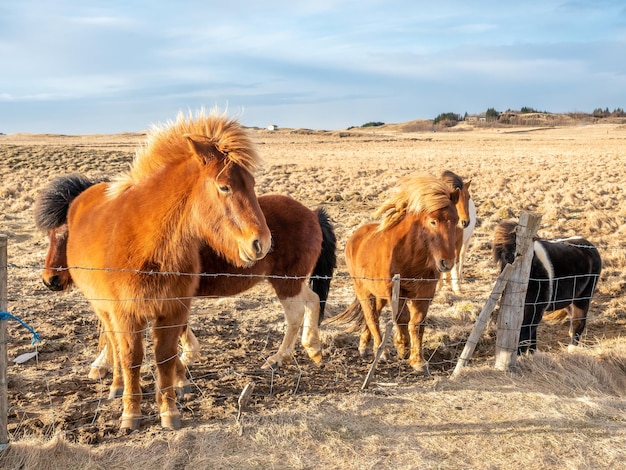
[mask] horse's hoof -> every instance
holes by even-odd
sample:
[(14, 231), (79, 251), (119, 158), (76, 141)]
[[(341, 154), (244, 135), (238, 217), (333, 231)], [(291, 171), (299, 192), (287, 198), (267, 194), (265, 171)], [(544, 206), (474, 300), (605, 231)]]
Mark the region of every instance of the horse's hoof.
[(186, 366), (190, 366), (200, 361), (202, 357), (199, 350), (184, 350), (180, 357), (182, 364)]
[(108, 373), (108, 368), (104, 367), (91, 367), (88, 376), (89, 379), (95, 380), (99, 380), (105, 378)]
[(134, 415), (130, 416), (126, 416), (122, 415), (120, 427), (120, 431), (128, 433), (139, 430), (141, 422), (141, 416)]
[(309, 355), (309, 356), (316, 366), (321, 366), (322, 362), (322, 355), (321, 351), (317, 351), (315, 352)]
[(427, 377), (430, 377), (430, 373), (427, 364), (419, 363), (415, 363), (411, 364), (411, 366), (418, 374), (423, 375)]
[(187, 383), (186, 384), (179, 386), (176, 390), (177, 394), (177, 398), (180, 400), (184, 399), (185, 396), (191, 394), (192, 392), (191, 384)]
[(277, 353), (270, 357), (266, 359), (264, 364), (262, 365), (261, 369), (267, 370), (268, 369), (277, 369), (283, 365), (283, 361), (288, 362), (292, 356), (288, 355), (282, 355)]
[(577, 351), (578, 350), (578, 346), (577, 345), (569, 344), (567, 348), (568, 353), (572, 353)]
[(109, 394), (108, 399), (112, 399), (121, 398), (123, 395), (123, 388), (113, 387), (111, 387)]
[(168, 413), (161, 414), (161, 426), (168, 429), (177, 430), (181, 428), (181, 419), (179, 414), (174, 415), (168, 412)]

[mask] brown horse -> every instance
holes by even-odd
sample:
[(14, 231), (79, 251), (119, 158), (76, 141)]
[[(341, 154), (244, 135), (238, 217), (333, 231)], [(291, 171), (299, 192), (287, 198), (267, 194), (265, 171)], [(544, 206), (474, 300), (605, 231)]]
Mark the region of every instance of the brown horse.
[(375, 213), (376, 218), (382, 216), (382, 221), (378, 223), (368, 223), (358, 228), (348, 240), (346, 248), (346, 263), (353, 282), (357, 298), (346, 310), (328, 321), (342, 323), (356, 322), (353, 331), (361, 331), (359, 351), (363, 357), (373, 336), (373, 349), (376, 354), (382, 340), (379, 325), (381, 310), (391, 298), (392, 278), (395, 274), (400, 274), (400, 313), (407, 304), (410, 314), (408, 324), (398, 322), (395, 343), (400, 355), (404, 356), (406, 347), (410, 346), (409, 363), (414, 369), (428, 373), (427, 364), (422, 355), (423, 324), (441, 272), (449, 271), (455, 263), (456, 227), (459, 219), (455, 206), (459, 197), (459, 189), (452, 191), (440, 180), (428, 175), (419, 174), (401, 180), (396, 192)]
[[(208, 245), (201, 248), (202, 275), (195, 295), (212, 297), (236, 295), (249, 289), (264, 279), (268, 280), (284, 308), (287, 330), (278, 352), (266, 360), (264, 367), (279, 365), (291, 357), (299, 328), (303, 326), (302, 343), (310, 357), (319, 365), (321, 358), (321, 349), (318, 326), (323, 317), (330, 284), (336, 264), (336, 238), (327, 213), (322, 207), (313, 211), (288, 196), (274, 194), (259, 196), (258, 201), (272, 235), (272, 248), (266, 256), (249, 267), (238, 267), (219, 256)], [(96, 182), (80, 175), (69, 175), (55, 178), (38, 196), (35, 217), (37, 227), (46, 232), (50, 241), (42, 276), (44, 284), (54, 292), (71, 288), (72, 280), (67, 263), (66, 246), (68, 233), (66, 215), (63, 211), (48, 212), (49, 200), (60, 198), (71, 200)], [(90, 372), (90, 378), (103, 378), (112, 365), (109, 346), (101, 342), (102, 353), (94, 363)], [(189, 364), (197, 357), (198, 343), (190, 328), (181, 337), (183, 352), (181, 359), (184, 364)], [(56, 209), (62, 204), (52, 204)], [(119, 392), (112, 389), (112, 396)]]
[(162, 426), (177, 429), (181, 426), (180, 414), (176, 406), (175, 386), (184, 376), (184, 368), (177, 354), (179, 338), (187, 323), (190, 301), (200, 281), (201, 264), (200, 248), (207, 245), (234, 265), (248, 266), (263, 258), (271, 248), (271, 236), (254, 191), (255, 181), (252, 173), (260, 160), (245, 130), (234, 120), (213, 114), (186, 118), (182, 115), (167, 127), (155, 128), (145, 146), (138, 150), (130, 170), (110, 183), (101, 183), (88, 187), (73, 199), (59, 205), (57, 211), (67, 211), (67, 260), (72, 280), (89, 300), (107, 332), (107, 342), (112, 345), (114, 368), (121, 370), (124, 385), (121, 429), (138, 429), (141, 417), (140, 367), (143, 360), (143, 330), (151, 323), (157, 369), (157, 400)]
[(462, 278), (462, 271), (467, 252), (476, 223), (476, 208), (468, 190), (472, 180), (464, 181), (461, 177), (449, 170), (445, 170), (441, 175), (441, 179), (448, 185), (451, 190), (460, 189), (460, 196), (456, 206), (457, 211), (459, 218), (459, 224), (456, 231), (456, 245), (455, 249), (456, 257), (455, 265), (450, 272), (446, 272), (442, 274), (442, 280), (451, 284), (452, 289), (455, 294), (460, 294), (461, 290), (460, 285)]

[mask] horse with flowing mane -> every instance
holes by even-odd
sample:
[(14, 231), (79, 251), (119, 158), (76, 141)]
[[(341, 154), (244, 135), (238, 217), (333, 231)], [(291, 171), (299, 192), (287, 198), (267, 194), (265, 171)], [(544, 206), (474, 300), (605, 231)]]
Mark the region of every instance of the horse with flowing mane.
[[(377, 218), (383, 217), (380, 222), (367, 223), (359, 227), (349, 238), (346, 247), (346, 263), (353, 282), (356, 298), (345, 311), (328, 320), (329, 323), (354, 323), (351, 331), (360, 331), (359, 351), (362, 357), (366, 355), (369, 342), (372, 337), (374, 354), (380, 348), (382, 339), (379, 326), (381, 311), (391, 298), (392, 278), (395, 274), (401, 275), (399, 315), (394, 341), (399, 355), (403, 358), (407, 347), (410, 348), (409, 364), (420, 372), (428, 373), (427, 362), (423, 359), (422, 342), (425, 320), (429, 306), (434, 296), (441, 273), (451, 270), (455, 262), (456, 230), (459, 219), (455, 205), (458, 201), (460, 190), (451, 190), (441, 180), (425, 174), (418, 174), (401, 179), (394, 192), (373, 215)], [(404, 307), (408, 307), (408, 319)], [(388, 358), (385, 350), (383, 358)]]
[(460, 196), (456, 206), (459, 217), (459, 225), (457, 228), (455, 253), (456, 251), (456, 259), (455, 264), (451, 271), (442, 274), (442, 281), (450, 283), (453, 291), (457, 295), (461, 293), (461, 289), (460, 285), (463, 278), (462, 271), (476, 223), (477, 212), (475, 204), (469, 192), (469, 188), (471, 184), (471, 180), (465, 182), (460, 176), (449, 170), (445, 170), (441, 175), (441, 179), (453, 190), (458, 188), (460, 191)]
[(111, 181), (92, 185), (75, 195), (57, 200), (50, 198), (38, 210), (67, 214), (67, 262), (72, 280), (90, 302), (103, 325), (108, 343), (112, 345), (114, 369), (121, 371), (123, 386), (121, 429), (139, 429), (141, 417), (140, 367), (144, 354), (143, 343), (144, 331), (149, 324), (152, 328), (157, 372), (156, 398), (163, 427), (177, 429), (181, 426), (180, 414), (176, 406), (176, 384), (185, 379), (184, 368), (177, 354), (179, 338), (187, 324), (190, 301), (199, 284), (202, 267), (200, 248), (206, 245), (235, 266), (250, 266), (264, 257), (271, 249), (271, 234), (256, 196), (253, 172), (259, 167), (260, 159), (245, 129), (236, 121), (213, 112), (208, 115), (203, 112), (187, 118), (181, 113), (175, 122), (153, 129), (145, 146), (138, 150), (128, 172), (119, 175)]
[[(264, 368), (280, 365), (293, 354), (297, 332), (302, 327), (302, 344), (309, 355), (316, 364), (321, 363), (321, 346), (318, 326), (323, 318), (331, 281), (336, 264), (336, 237), (328, 213), (321, 207), (312, 211), (291, 197), (275, 194), (258, 196), (258, 201), (272, 235), (272, 248), (266, 256), (251, 266), (237, 267), (216, 254), (210, 246), (202, 246), (200, 250), (202, 268), (200, 281), (194, 296), (199, 297), (220, 297), (240, 294), (265, 279), (271, 284), (285, 311), (286, 332), (279, 350), (265, 361)], [(97, 182), (82, 175), (75, 174), (56, 177), (39, 194), (36, 202), (35, 221), (38, 228), (47, 233), (49, 243), (42, 276), (44, 284), (52, 291), (62, 291), (72, 288), (72, 279), (68, 267), (66, 254), (68, 231), (66, 214), (69, 203), (64, 206), (63, 201), (70, 201), (83, 191)], [(199, 344), (191, 329), (187, 328), (181, 338), (182, 351), (181, 360), (186, 365), (193, 363), (199, 356)], [(103, 378), (111, 368), (112, 362), (111, 350), (104, 340), (100, 342), (101, 353), (95, 361), (89, 374), (91, 378)], [(57, 212), (49, 212), (50, 205), (55, 208)]]
[[(591, 300), (602, 269), (602, 260), (597, 248), (589, 241), (579, 236), (553, 240), (539, 239), (534, 241), (532, 262), (525, 300), (524, 313), (519, 339), (518, 354), (537, 351), (537, 327), (545, 313), (565, 309), (570, 319), (570, 344), (568, 349), (575, 347), (579, 342), (585, 327)], [(509, 263), (513, 263), (516, 255), (516, 236), (517, 222), (506, 220), (501, 222), (495, 227), (492, 252), (494, 261), (498, 264), (501, 270)]]

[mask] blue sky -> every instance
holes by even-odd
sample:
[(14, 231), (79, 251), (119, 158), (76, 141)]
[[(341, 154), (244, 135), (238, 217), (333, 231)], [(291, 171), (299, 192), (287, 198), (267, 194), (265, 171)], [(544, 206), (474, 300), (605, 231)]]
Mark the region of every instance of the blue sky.
[(170, 1), (0, 0), (0, 132), (106, 133), (142, 130), (175, 117), (179, 110), (219, 107), (249, 126), (299, 127), (334, 130), (373, 121), (392, 123), (435, 117), (441, 112), (480, 113), (491, 107), (501, 111), (526, 106), (551, 112), (592, 111), (597, 107), (626, 109), (626, 4), (621, 0), (564, 1), (537, 0), (514, 2), (497, 0), (395, 1), (391, 0), (241, 1)]

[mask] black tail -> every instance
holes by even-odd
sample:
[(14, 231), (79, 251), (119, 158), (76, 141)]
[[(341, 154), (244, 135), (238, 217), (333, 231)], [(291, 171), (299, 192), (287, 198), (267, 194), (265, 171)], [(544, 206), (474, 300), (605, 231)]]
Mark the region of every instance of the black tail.
[(35, 204), (35, 225), (41, 230), (45, 231), (59, 227), (67, 222), (67, 215), (70, 204), (77, 196), (85, 190), (100, 181), (94, 181), (80, 174), (71, 174), (57, 177), (50, 182), (38, 195)]
[(325, 209), (321, 207), (317, 209), (318, 220), (323, 233), (322, 250), (310, 278), (310, 288), (319, 296), (320, 302), (319, 324), (323, 320), (326, 303), (334, 270), (337, 264), (336, 251), (336, 236), (328, 214)]

